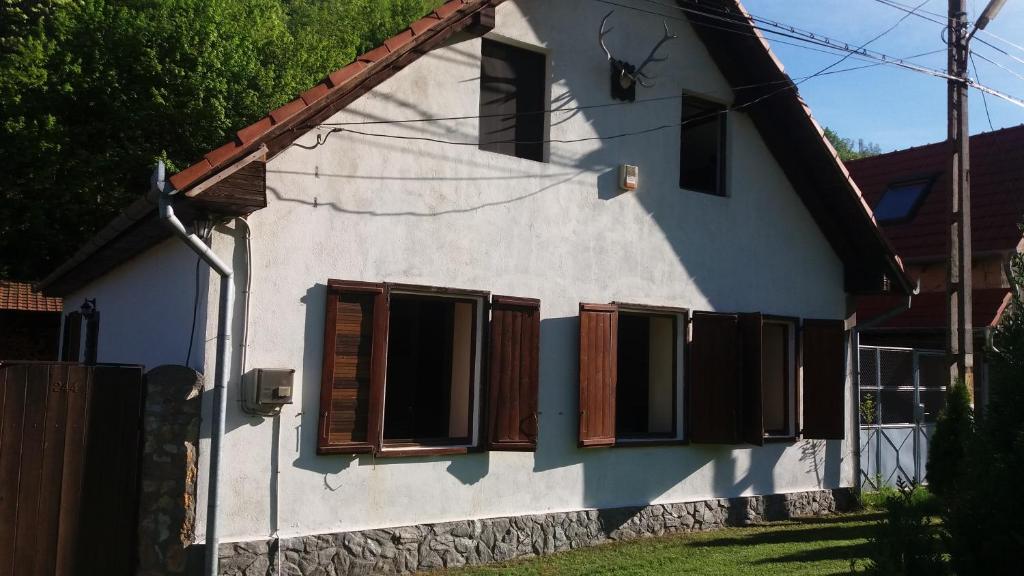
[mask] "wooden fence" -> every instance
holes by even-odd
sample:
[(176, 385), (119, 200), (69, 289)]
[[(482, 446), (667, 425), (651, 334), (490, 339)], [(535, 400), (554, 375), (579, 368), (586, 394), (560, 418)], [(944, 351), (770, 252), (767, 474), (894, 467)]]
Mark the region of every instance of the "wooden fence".
[(23, 364), (0, 364), (0, 485), (0, 574), (25, 575), (130, 575), (135, 571), (143, 401), (143, 376), (141, 366), (85, 366), (67, 363), (27, 363)]

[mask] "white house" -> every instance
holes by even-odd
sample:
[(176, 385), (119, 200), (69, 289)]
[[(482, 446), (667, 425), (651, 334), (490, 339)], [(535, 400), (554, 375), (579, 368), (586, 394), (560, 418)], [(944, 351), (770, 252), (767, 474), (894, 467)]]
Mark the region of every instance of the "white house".
[[(153, 196), (141, 200), (42, 284), (72, 309), (88, 297), (102, 313), (97, 349), (99, 362), (185, 364), (211, 377), (222, 369), (228, 398), (220, 446), (216, 394), (205, 394), (195, 542), (219, 541), (222, 573), (401, 572), (545, 553), (607, 540), (833, 510), (858, 479), (850, 335), (856, 323), (851, 295), (909, 288), (901, 264), (882, 239), (868, 208), (780, 65), (738, 2), (560, 0), (453, 0), (250, 127), (158, 188), (187, 230), (212, 218), (211, 252), (235, 272), (227, 286), (168, 225)], [(283, 387), (265, 391), (265, 403), (244, 402), (257, 369), (285, 369)], [(209, 534), (210, 454), (220, 453), (215, 532)], [(219, 318), (233, 317), (225, 355), (217, 353)], [(629, 75), (650, 53), (654, 61)]]

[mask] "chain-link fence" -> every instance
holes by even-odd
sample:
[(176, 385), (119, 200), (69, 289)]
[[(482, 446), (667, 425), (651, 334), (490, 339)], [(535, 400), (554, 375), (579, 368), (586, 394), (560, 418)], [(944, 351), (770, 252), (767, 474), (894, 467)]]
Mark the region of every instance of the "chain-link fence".
[(924, 482), (928, 441), (938, 415), (945, 403), (948, 375), (944, 353), (940, 351), (885, 347), (861, 346), (859, 353), (859, 408), (861, 432), (861, 470), (866, 486), (876, 488), (882, 484), (894, 484), (898, 477)]

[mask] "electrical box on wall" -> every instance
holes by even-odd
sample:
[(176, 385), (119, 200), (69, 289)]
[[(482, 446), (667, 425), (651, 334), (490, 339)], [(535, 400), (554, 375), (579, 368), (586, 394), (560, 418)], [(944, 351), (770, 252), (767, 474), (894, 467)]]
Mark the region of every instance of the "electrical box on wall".
[(639, 166), (624, 164), (620, 166), (619, 183), (621, 191), (633, 191), (637, 190), (639, 182)]
[(284, 405), (293, 403), (294, 381), (295, 369), (278, 369), (258, 368), (249, 372), (246, 376), (246, 385), (247, 391), (245, 395), (247, 408), (252, 411), (263, 412), (276, 409)]

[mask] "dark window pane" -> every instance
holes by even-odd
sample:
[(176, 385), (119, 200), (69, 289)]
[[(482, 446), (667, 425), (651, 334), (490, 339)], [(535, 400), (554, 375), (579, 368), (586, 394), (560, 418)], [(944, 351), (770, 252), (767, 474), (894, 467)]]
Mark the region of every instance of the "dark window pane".
[(913, 376), (913, 356), (911, 351), (905, 351), (883, 350), (880, 353), (880, 385), (883, 387), (897, 387), (902, 386), (911, 387), (914, 385)]
[(946, 399), (946, 391), (940, 390), (924, 390), (920, 391), (921, 404), (924, 404), (924, 421), (931, 423), (936, 422), (941, 411), (945, 405)]
[(618, 356), (617, 360), (618, 378), (616, 389), (616, 436), (644, 434), (648, 429), (649, 383), (650, 366), (649, 361), (649, 322), (647, 317), (621, 314), (618, 326)]
[(616, 388), (616, 436), (620, 438), (671, 437), (675, 431), (675, 319), (667, 316), (620, 313), (618, 325), (617, 379)]
[(876, 205), (874, 209), (875, 216), (879, 222), (893, 221), (908, 218), (930, 187), (930, 181), (918, 181), (915, 182), (893, 185), (888, 188)]
[(789, 399), (790, 377), (789, 330), (787, 324), (771, 323), (764, 323), (762, 330), (762, 419), (765, 432), (770, 435), (780, 436), (789, 435)]
[(717, 195), (725, 195), (724, 176), (725, 124), (726, 114), (723, 106), (705, 101), (691, 96), (684, 96), (683, 100), (680, 169), (680, 188)]
[(881, 412), (882, 424), (910, 424), (914, 422), (914, 392), (911, 390), (904, 391), (886, 390), (882, 390), (880, 394), (881, 402)]
[(475, 345), (473, 333), (474, 304), (450, 299), (400, 295), (391, 297), (385, 392), (384, 440), (411, 441), (466, 440), (469, 435), (468, 424), (471, 418), (472, 352)]
[(545, 88), (546, 60), (543, 54), (485, 39), (482, 48), (480, 107), (480, 149), (543, 162), (545, 114), (546, 104)]

